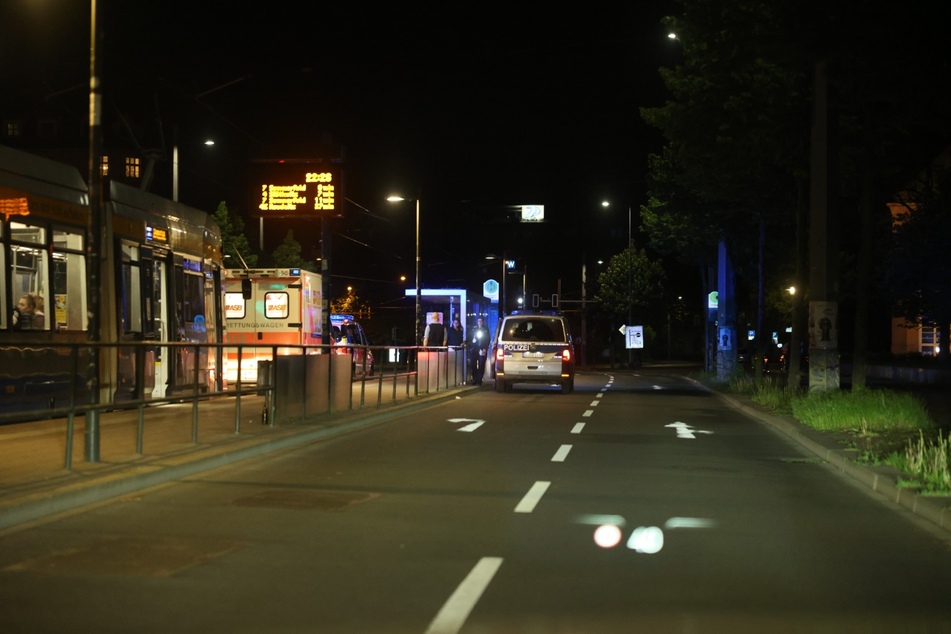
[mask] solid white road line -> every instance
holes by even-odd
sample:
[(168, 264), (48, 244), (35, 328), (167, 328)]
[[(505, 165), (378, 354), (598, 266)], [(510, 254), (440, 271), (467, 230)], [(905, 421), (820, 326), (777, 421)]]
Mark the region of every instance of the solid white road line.
[(551, 460), (553, 462), (564, 462), (573, 445), (561, 445), (554, 455)]
[(581, 422), (579, 422), (575, 424), (570, 433), (575, 434), (580, 434), (585, 425), (585, 423)]
[(445, 603), (431, 623), (426, 631), (427, 634), (454, 634), (459, 631), (486, 588), (503, 562), (503, 558), (497, 557), (483, 557), (470, 572)]
[(537, 481), (526, 494), (515, 508), (515, 513), (531, 513), (544, 494), (547, 490), (551, 483), (547, 481)]

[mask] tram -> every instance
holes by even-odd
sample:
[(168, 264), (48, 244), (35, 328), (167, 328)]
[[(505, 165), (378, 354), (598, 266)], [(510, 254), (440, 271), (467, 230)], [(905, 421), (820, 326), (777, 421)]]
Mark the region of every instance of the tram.
[[(132, 399), (169, 397), (179, 393), (221, 389), (220, 347), (202, 345), (223, 342), (223, 293), (221, 235), (212, 215), (111, 180), (102, 210), (103, 238), (99, 260), (99, 333), (90, 333), (88, 272), (91, 219), (88, 188), (76, 168), (0, 145), (0, 413), (43, 407), (57, 408), (89, 402), (109, 403)], [(98, 394), (88, 388), (97, 385)]]

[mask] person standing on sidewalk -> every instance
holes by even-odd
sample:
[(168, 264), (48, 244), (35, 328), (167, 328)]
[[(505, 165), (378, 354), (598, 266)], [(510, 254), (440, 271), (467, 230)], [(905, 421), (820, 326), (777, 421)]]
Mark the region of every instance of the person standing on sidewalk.
[(477, 320), (477, 325), (470, 330), (470, 334), (469, 343), (472, 367), (472, 377), (474, 385), (481, 385), (483, 380), (487, 358), (487, 352), (489, 344), (489, 333), (484, 324), (484, 319), (480, 316)]
[(459, 316), (453, 318), (452, 323), (447, 334), (447, 345), (451, 347), (458, 347), (464, 345), (465, 341), (465, 337), (463, 328), (461, 324)]
[(427, 347), (446, 346), (447, 342), (447, 335), (445, 326), (440, 321), (440, 313), (432, 313), (432, 320), (425, 328), (423, 340), (423, 346)]

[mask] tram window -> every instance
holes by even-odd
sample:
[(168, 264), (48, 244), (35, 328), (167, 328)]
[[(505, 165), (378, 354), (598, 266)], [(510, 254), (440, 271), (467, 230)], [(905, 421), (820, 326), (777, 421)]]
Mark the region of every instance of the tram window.
[(42, 227), (24, 224), (23, 223), (11, 222), (11, 240), (19, 242), (41, 245), (46, 246), (46, 230)]
[(183, 277), (184, 288), (183, 319), (185, 330), (185, 338), (189, 341), (203, 343), (207, 341), (207, 332), (204, 287), (204, 276), (187, 273)]
[(123, 333), (142, 333), (142, 294), (141, 273), (139, 263), (139, 248), (131, 245), (121, 245), (122, 257), (119, 296), (119, 304), (121, 327)]
[(21, 321), (18, 315), (17, 324), (10, 324), (16, 329), (49, 329), (49, 323), (46, 317), (46, 307), (48, 271), (48, 253), (45, 249), (29, 247), (18, 245), (11, 245), (12, 291), (12, 300), (18, 304), (20, 299), (25, 296), (30, 295), (33, 312), (37, 318), (26, 321)]
[(86, 288), (86, 273), (83, 234), (67, 231), (53, 230), (53, 286), (54, 312), (50, 317), (54, 322), (57, 329), (82, 331), (87, 329), (88, 317), (86, 306), (87, 299)]
[[(2, 306), (2, 310), (0, 310), (0, 328), (4, 329), (8, 327), (8, 316), (12, 314), (12, 308), (5, 305), (7, 296), (6, 289), (6, 276), (1, 272), (6, 270), (5, 255), (5, 250), (0, 247), (0, 306)], [(0, 236), (2, 236), (3, 227), (0, 224)]]

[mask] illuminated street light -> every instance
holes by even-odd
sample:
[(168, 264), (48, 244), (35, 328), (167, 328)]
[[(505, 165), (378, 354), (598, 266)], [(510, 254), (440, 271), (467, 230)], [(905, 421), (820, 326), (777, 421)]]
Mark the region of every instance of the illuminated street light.
[[(172, 200), (175, 202), (179, 202), (179, 149), (177, 127), (174, 132), (172, 162), (173, 175), (172, 184)], [(206, 146), (211, 146), (215, 145), (215, 140), (207, 139), (202, 144)]]
[[(419, 195), (415, 200), (415, 332), (414, 345), (419, 345), (420, 341), (420, 328), (421, 324), (420, 307), (421, 286), (420, 275), (420, 204)], [(386, 200), (390, 202), (403, 202), (406, 198), (396, 195), (390, 195)]]
[[(627, 260), (628, 288), (627, 294), (628, 304), (628, 309), (627, 326), (631, 326), (633, 321), (632, 312), (632, 301), (631, 294), (632, 290), (631, 269), (631, 255), (629, 252)], [(626, 251), (632, 249), (632, 210), (629, 204), (628, 211), (628, 230)], [(628, 348), (628, 368), (633, 367), (633, 349)], [(610, 206), (610, 201), (603, 201), (601, 206), (606, 208)]]

